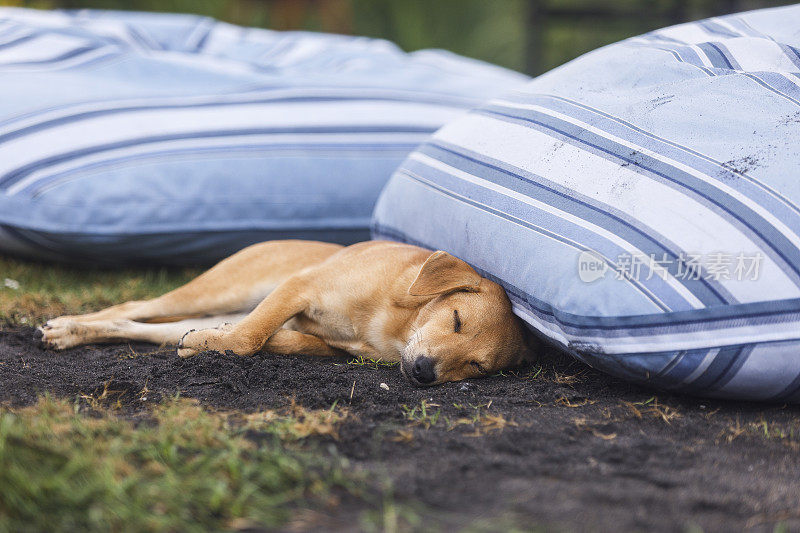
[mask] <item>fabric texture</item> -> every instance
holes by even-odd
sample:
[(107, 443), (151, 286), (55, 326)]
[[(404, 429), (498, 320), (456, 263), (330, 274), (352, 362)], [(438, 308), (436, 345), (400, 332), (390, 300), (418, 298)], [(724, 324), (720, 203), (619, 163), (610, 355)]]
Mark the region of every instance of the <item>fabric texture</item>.
[(622, 377), (668, 389), (708, 396), (800, 402), (800, 5), (725, 16), (662, 29), (594, 51), (501, 96), (448, 124), (408, 157), (387, 185), (375, 211), (373, 236), (416, 243), (453, 252), (508, 289), (516, 313), (545, 338), (593, 366)]
[(368, 239), (371, 211), (383, 185), (405, 156), (437, 128), (510, 85), (527, 82), (526, 76), (442, 51), (405, 53), (387, 41), (347, 36), (241, 28), (197, 16), (93, 11), (51, 12), (0, 7), (0, 250), (47, 257), (115, 261), (194, 262), (216, 260), (252, 242), (275, 238), (309, 238), (347, 243)]

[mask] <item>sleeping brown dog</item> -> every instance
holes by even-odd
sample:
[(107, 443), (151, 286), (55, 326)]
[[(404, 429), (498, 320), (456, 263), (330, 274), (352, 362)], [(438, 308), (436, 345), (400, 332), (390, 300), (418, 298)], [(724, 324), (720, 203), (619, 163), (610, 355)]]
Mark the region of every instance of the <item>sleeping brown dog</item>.
[(44, 345), (60, 350), (82, 344), (131, 340), (178, 345), (178, 355), (185, 358), (206, 350), (229, 351), (248, 356), (260, 350), (281, 354), (340, 355), (346, 353), (399, 362), (406, 379), (419, 386), (482, 376), (519, 363), (529, 352), (523, 328), (512, 312), (508, 296), (499, 285), (478, 275), (468, 264), (442, 251), (433, 252), (411, 245), (380, 241), (365, 242), (347, 247), (327, 243), (304, 241), (270, 241), (245, 248), (183, 286), (152, 300), (126, 302), (95, 313), (55, 318), (37, 330)]

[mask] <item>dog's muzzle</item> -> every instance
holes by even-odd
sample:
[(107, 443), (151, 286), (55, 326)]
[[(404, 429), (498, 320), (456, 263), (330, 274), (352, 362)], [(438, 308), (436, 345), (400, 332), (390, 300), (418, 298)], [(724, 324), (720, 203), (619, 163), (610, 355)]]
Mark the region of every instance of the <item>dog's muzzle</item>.
[(414, 383), (420, 385), (427, 385), (433, 383), (436, 379), (434, 360), (426, 356), (417, 356), (414, 360), (407, 363), (403, 360), (402, 367), (403, 373)]

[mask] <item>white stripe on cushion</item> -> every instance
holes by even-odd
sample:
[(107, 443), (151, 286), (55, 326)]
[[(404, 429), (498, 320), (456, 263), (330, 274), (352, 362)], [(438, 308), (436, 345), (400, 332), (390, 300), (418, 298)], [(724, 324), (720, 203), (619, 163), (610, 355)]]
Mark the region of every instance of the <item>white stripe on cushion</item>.
[[(648, 227), (661, 229), (665, 237), (691, 253), (710, 254), (717, 252), (752, 254), (761, 252), (761, 248), (723, 217), (690, 197), (628, 168), (570, 145), (532, 129), (480, 115), (472, 114), (459, 121), (456, 127), (444, 126), (434, 137), (479, 153), (489, 152), (493, 157), (527, 171), (545, 175), (547, 179), (635, 217)], [(760, 301), (768, 297), (792, 298), (800, 295), (800, 290), (773, 261), (764, 255), (762, 283), (749, 281), (737, 282), (733, 280), (722, 281), (725, 287), (741, 302)], [(619, 183), (630, 184), (623, 195), (619, 193)], [(695, 220), (704, 220), (703, 231), (698, 230)], [(668, 229), (663, 223), (664, 219), (672, 221)], [(650, 202), (653, 197), (664, 201), (659, 203)], [(586, 179), (581, 175), (591, 173), (592, 179)], [(683, 206), (680, 213), (674, 206)], [(473, 132), (483, 132), (480, 137)]]

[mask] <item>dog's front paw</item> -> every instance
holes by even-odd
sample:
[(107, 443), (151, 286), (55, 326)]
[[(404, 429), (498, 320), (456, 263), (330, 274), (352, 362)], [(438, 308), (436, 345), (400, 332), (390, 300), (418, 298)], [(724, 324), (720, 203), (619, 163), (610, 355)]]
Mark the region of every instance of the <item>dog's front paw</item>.
[(226, 331), (214, 328), (215, 329), (191, 330), (184, 335), (179, 344), (177, 350), (177, 354), (182, 358), (193, 357), (201, 352), (210, 350), (219, 351), (224, 351), (231, 348), (228, 342), (226, 342)]
[(73, 347), (78, 345), (84, 343), (87, 335), (86, 327), (76, 322), (66, 319), (59, 319), (57, 322), (51, 321), (36, 330), (33, 337), (39, 342), (42, 347), (57, 350), (61, 350)]

